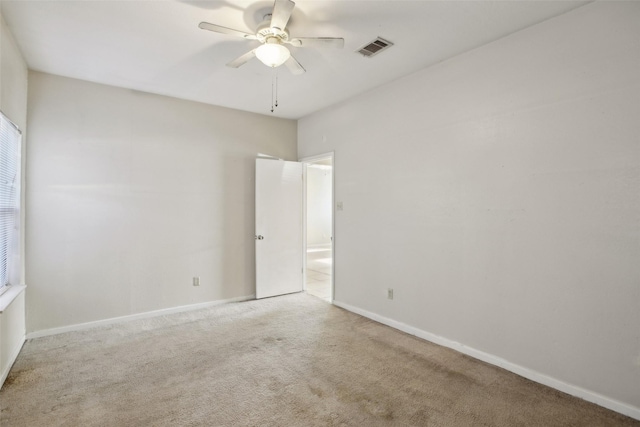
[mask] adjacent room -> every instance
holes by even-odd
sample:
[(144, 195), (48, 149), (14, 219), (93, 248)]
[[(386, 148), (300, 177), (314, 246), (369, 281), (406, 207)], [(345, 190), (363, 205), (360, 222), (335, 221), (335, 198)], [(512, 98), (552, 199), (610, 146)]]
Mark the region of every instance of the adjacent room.
[(301, 426), (640, 425), (640, 1), (428, 1), (202, 0), (124, 1), (0, 0), (0, 426)]
[(333, 279), (333, 188), (332, 157), (321, 157), (305, 161), (306, 171), (305, 201), (306, 199), (305, 214), (306, 218), (305, 289), (307, 293), (328, 301), (332, 301)]

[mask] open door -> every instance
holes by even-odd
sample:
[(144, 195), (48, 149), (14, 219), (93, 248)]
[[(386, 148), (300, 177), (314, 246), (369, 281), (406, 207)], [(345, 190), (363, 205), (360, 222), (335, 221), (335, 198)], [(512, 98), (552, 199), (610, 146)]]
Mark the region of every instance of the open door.
[(267, 159), (256, 159), (256, 168), (256, 299), (303, 291), (303, 174), (302, 163)]
[(333, 219), (334, 215), (333, 208), (334, 204), (333, 189), (333, 152), (306, 158), (300, 160), (305, 166), (305, 236), (304, 252), (306, 257), (305, 268), (305, 291), (309, 294), (330, 302), (333, 302)]

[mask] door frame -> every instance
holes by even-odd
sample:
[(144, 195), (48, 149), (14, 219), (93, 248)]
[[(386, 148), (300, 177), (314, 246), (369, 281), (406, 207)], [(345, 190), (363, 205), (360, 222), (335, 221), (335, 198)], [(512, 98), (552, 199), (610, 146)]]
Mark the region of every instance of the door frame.
[(308, 184), (307, 177), (307, 165), (314, 163), (318, 161), (330, 158), (332, 162), (331, 202), (331, 210), (332, 214), (331, 223), (331, 274), (331, 292), (330, 303), (333, 304), (335, 293), (335, 243), (336, 239), (335, 230), (335, 215), (336, 211), (335, 206), (335, 152), (331, 151), (320, 154), (301, 158), (297, 160), (303, 164), (303, 174), (304, 178), (303, 195), (303, 274), (303, 290), (306, 290), (307, 264), (307, 188)]

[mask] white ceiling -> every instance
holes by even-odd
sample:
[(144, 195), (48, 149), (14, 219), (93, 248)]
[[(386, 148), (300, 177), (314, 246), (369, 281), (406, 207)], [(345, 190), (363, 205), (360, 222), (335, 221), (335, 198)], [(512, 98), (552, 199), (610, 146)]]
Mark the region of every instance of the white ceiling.
[[(263, 114), (271, 115), (272, 70), (255, 59), (237, 69), (226, 67), (226, 63), (257, 46), (259, 42), (246, 40), (198, 29), (199, 22), (205, 21), (251, 33), (273, 5), (273, 1), (222, 0), (216, 1), (154, 0), (97, 1), (93, 0), (60, 1), (1, 0), (1, 11), (23, 54), (30, 69), (70, 77)], [(273, 116), (296, 119), (401, 77), (583, 5), (588, 1), (441, 1), (359, 0), (323, 1), (297, 0), (288, 28), (292, 37), (344, 37), (344, 50), (291, 47), (291, 51), (308, 72), (294, 77), (283, 67), (278, 69), (279, 105)], [(365, 58), (354, 52), (378, 36), (389, 40), (396, 45), (374, 58)]]

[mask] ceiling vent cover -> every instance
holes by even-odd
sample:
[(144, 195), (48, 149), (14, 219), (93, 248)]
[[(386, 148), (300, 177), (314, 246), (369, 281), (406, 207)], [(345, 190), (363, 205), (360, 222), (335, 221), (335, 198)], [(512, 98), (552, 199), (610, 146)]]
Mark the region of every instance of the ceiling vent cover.
[(373, 41), (364, 46), (357, 51), (359, 53), (366, 57), (371, 57), (375, 55), (392, 46), (394, 44), (380, 37), (378, 37)]

